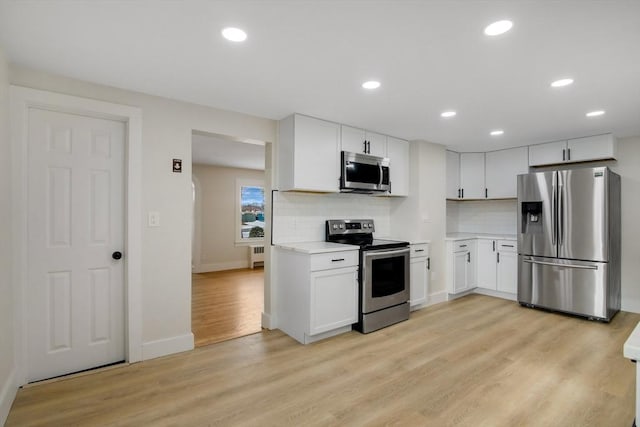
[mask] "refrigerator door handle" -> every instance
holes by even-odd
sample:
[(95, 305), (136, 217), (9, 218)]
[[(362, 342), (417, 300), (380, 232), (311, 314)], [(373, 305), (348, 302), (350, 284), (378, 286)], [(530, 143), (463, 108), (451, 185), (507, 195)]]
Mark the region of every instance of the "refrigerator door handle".
[(576, 268), (581, 269), (598, 270), (598, 266), (596, 265), (586, 265), (566, 264), (562, 264), (550, 262), (538, 261), (527, 259), (522, 260), (526, 263), (535, 264), (554, 266), (559, 267)]
[(563, 185), (559, 183), (559, 189), (558, 194), (559, 192), (558, 209), (558, 244), (563, 246), (564, 240), (564, 202)]
[(551, 215), (551, 220), (552, 218), (551, 225), (552, 231), (551, 242), (554, 247), (556, 244), (557, 224), (557, 195), (555, 181), (555, 176), (552, 185), (552, 192), (551, 205), (552, 203), (551, 210), (552, 210)]

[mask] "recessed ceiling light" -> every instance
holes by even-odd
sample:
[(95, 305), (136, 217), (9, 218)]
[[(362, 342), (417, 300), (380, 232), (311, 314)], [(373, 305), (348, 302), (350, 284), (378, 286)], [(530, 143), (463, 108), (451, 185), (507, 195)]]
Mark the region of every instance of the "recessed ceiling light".
[(605, 114), (605, 111), (603, 110), (595, 110), (597, 111), (593, 111), (586, 113), (587, 118), (588, 117), (594, 117), (601, 116)]
[(503, 130), (493, 130), (495, 131), (491, 131), (490, 134), (492, 136), (497, 136), (505, 134)]
[(446, 111), (441, 113), (441, 117), (446, 118), (448, 118), (456, 116), (457, 113), (454, 111)]
[(224, 38), (230, 41), (237, 42), (241, 42), (246, 40), (247, 36), (246, 32), (238, 28), (231, 27), (227, 27), (222, 30), (222, 34)]
[(485, 27), (484, 31), (485, 35), (494, 36), (502, 34), (508, 31), (512, 28), (513, 24), (510, 20), (501, 20), (492, 23), (486, 27)]
[(367, 81), (362, 84), (362, 87), (366, 89), (376, 89), (380, 87), (380, 82), (378, 81), (370, 80), (372, 81)]
[(551, 83), (551, 87), (562, 87), (570, 85), (574, 82), (574, 80), (570, 78), (564, 78), (555, 81)]

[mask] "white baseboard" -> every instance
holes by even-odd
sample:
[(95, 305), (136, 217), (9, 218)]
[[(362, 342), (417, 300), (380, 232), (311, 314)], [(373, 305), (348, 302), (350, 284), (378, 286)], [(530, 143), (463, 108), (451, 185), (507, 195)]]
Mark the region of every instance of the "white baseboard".
[(143, 343), (142, 348), (142, 359), (147, 360), (181, 352), (193, 350), (194, 348), (194, 337), (193, 333), (183, 335), (164, 339)]
[(227, 270), (238, 269), (249, 268), (249, 262), (245, 260), (243, 261), (235, 261), (216, 263), (212, 263), (196, 265), (192, 268), (193, 273), (202, 273)]
[(492, 290), (478, 287), (474, 289), (474, 293), (493, 297), (496, 297), (509, 300), (516, 301), (517, 301), (517, 295), (515, 294)]
[(272, 315), (268, 313), (262, 312), (261, 317), (261, 322), (262, 328), (272, 330), (277, 328), (277, 325), (275, 323), (275, 316)]
[(441, 303), (447, 301), (447, 292), (445, 291), (439, 291), (441, 292), (436, 292), (429, 295), (427, 301), (426, 306), (429, 306)]
[(627, 299), (622, 299), (621, 308), (622, 311), (636, 313), (640, 313), (640, 301), (634, 298), (625, 298)]
[(18, 389), (16, 385), (14, 371), (12, 370), (9, 375), (6, 379), (0, 391), (0, 425), (4, 425), (8, 416), (10, 410)]

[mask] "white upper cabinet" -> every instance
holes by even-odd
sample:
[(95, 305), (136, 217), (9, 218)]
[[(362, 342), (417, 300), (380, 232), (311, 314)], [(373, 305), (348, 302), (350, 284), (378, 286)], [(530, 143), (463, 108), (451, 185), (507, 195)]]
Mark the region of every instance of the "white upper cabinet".
[(517, 197), (517, 175), (528, 173), (528, 147), (519, 147), (517, 148), (487, 152), (485, 158), (485, 173), (487, 193), (487, 198), (491, 199), (502, 198), (513, 198)]
[(485, 157), (484, 153), (460, 153), (460, 177), (461, 199), (485, 199)]
[(602, 135), (592, 136), (587, 137), (570, 139), (566, 141), (559, 141), (536, 145), (529, 146), (529, 166), (536, 166), (597, 160), (610, 159), (615, 159), (617, 152), (617, 142), (615, 138), (612, 134), (606, 134)]
[(387, 136), (376, 133), (367, 131), (363, 129), (355, 128), (341, 124), (341, 149), (344, 151), (369, 154), (380, 157), (387, 157)]
[(557, 141), (548, 143), (529, 146), (529, 166), (536, 166), (561, 163), (566, 160), (566, 141)]
[(339, 168), (340, 158), (340, 125), (336, 123), (325, 121), (302, 115), (296, 114), (279, 121), (278, 157), (279, 179), (279, 190), (284, 191), (296, 190), (322, 192), (338, 192), (340, 172)]
[(580, 138), (570, 139), (567, 142), (567, 150), (568, 160), (572, 162), (607, 159), (615, 159), (617, 154), (617, 142), (615, 138), (612, 134), (607, 134)]
[(460, 157), (459, 153), (446, 150), (446, 199), (458, 199), (460, 196), (459, 191), (460, 187), (459, 183), (460, 171)]
[(390, 160), (390, 171), (391, 189), (390, 194), (394, 196), (408, 196), (409, 192), (409, 171), (410, 167), (409, 154), (409, 142), (407, 141), (391, 137), (387, 137), (387, 156)]

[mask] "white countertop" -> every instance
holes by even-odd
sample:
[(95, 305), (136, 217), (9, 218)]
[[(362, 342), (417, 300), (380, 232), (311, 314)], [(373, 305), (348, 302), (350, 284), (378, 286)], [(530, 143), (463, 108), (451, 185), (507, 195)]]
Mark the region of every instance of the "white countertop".
[(480, 239), (505, 240), (509, 240), (516, 241), (518, 237), (514, 234), (504, 234), (482, 233), (447, 233), (445, 240), (452, 241), (471, 239), (477, 238)]
[(640, 360), (640, 323), (638, 323), (624, 344), (623, 351), (624, 357), (634, 360)]
[(304, 242), (286, 243), (274, 244), (277, 248), (310, 254), (325, 253), (344, 251), (359, 250), (359, 246), (320, 241), (315, 241), (313, 242)]

